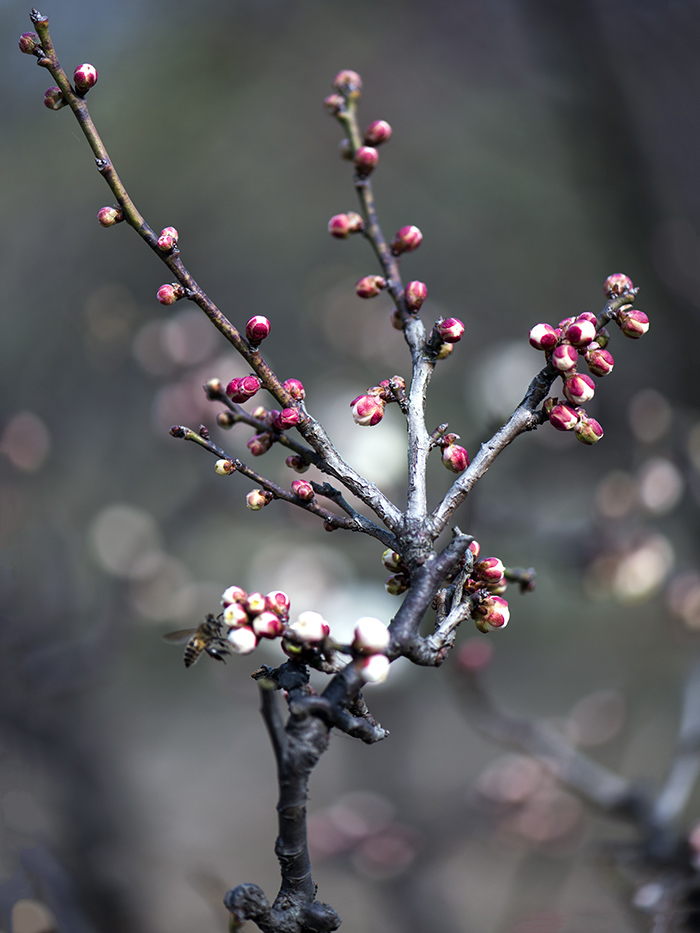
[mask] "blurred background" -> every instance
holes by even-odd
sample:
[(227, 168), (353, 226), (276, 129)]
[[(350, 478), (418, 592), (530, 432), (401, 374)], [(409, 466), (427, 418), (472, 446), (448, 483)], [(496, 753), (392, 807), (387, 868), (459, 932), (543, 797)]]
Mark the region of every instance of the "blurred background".
[[(616, 368), (588, 407), (607, 434), (591, 449), (546, 427), (507, 448), (457, 515), (459, 524), (508, 565), (536, 567), (536, 592), (509, 596), (512, 623), (496, 637), (487, 683), (506, 710), (551, 718), (607, 766), (646, 782), (662, 781), (671, 760), (681, 693), (700, 630), (697, 505), (700, 494), (700, 416), (694, 348), (700, 335), (699, 3), (595, 0), (384, 1), (252, 0), (44, 2), (65, 70), (89, 60), (101, 76), (87, 101), (109, 153), (135, 202), (152, 227), (177, 226), (184, 263), (236, 326), (262, 312), (273, 324), (263, 352), (282, 378), (302, 379), (310, 412), (323, 420), (346, 457), (402, 504), (405, 495), (404, 430), (397, 410), (370, 432), (353, 425), (348, 402), (385, 377), (410, 374), (406, 346), (389, 324), (389, 299), (359, 300), (353, 283), (378, 269), (363, 239), (331, 240), (325, 228), (330, 215), (355, 208), (350, 167), (338, 157), (339, 128), (321, 105), (339, 68), (355, 68), (365, 79), (360, 122), (386, 118), (395, 130), (373, 178), (384, 233), (415, 222), (425, 234), (422, 247), (403, 260), (403, 277), (427, 282), (426, 322), (454, 314), (466, 323), (466, 336), (436, 372), (427, 409), (431, 427), (446, 420), (472, 454), (510, 412), (543, 362), (526, 338), (532, 324), (603, 307), (602, 282), (612, 271), (631, 275), (652, 328), (639, 343), (612, 334)], [(389, 620), (399, 604), (385, 594), (380, 544), (337, 532), (330, 538), (306, 514), (279, 504), (255, 514), (245, 509), (246, 480), (216, 476), (208, 453), (169, 437), (170, 424), (210, 425), (214, 440), (243, 457), (248, 431), (221, 432), (200, 386), (213, 375), (225, 381), (245, 371), (198, 310), (181, 303), (165, 310), (154, 299), (165, 269), (126, 225), (102, 230), (95, 215), (111, 198), (71, 114), (43, 108), (47, 75), (16, 50), (30, 7), (0, 1), (5, 118), (2, 139), (2, 337), (0, 341), (0, 670), (0, 929), (20, 933), (177, 933), (226, 930), (222, 893), (245, 880), (276, 893), (274, 766), (250, 672), (281, 658), (274, 649), (219, 665), (205, 658), (190, 671), (161, 634), (197, 624), (227, 585), (290, 592), (293, 612), (315, 608), (342, 634), (363, 613)], [(312, 780), (312, 840), (320, 898), (338, 908), (347, 930), (507, 933), (638, 929), (625, 886), (600, 856), (600, 842), (626, 834), (589, 813), (524, 761), (476, 736), (462, 707), (454, 658), (438, 671), (394, 665), (387, 685), (366, 690), (371, 709), (392, 735), (374, 748), (337, 735)], [(286, 485), (293, 478), (275, 449), (254, 466)], [(451, 482), (437, 460), (430, 467), (434, 503)], [(683, 817), (691, 824), (700, 811), (698, 798)]]

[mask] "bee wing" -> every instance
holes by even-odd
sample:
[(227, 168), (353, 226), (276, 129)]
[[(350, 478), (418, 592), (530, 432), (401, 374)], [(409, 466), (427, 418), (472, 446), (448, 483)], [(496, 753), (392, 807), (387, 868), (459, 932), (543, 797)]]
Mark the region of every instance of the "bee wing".
[(162, 635), (163, 640), (169, 643), (176, 644), (183, 644), (190, 640), (196, 633), (198, 629), (191, 628), (179, 630)]

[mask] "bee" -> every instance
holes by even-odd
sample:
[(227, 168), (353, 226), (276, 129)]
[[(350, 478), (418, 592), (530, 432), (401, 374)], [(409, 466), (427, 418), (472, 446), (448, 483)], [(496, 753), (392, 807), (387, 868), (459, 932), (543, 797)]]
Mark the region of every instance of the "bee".
[(230, 654), (230, 649), (222, 633), (222, 626), (220, 620), (209, 613), (206, 618), (198, 627), (175, 631), (164, 635), (163, 639), (169, 643), (180, 644), (186, 643), (183, 658), (185, 667), (191, 667), (204, 651), (215, 660), (225, 661), (225, 655)]

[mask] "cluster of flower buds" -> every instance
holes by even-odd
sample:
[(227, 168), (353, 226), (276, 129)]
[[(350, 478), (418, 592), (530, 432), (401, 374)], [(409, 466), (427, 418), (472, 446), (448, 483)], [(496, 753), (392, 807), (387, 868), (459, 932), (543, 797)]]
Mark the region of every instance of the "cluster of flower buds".
[(378, 385), (368, 389), (367, 394), (359, 396), (350, 403), (355, 423), (362, 426), (374, 426), (382, 420), (386, 404), (397, 400), (395, 391), (405, 391), (405, 382), (402, 377), (395, 376), (391, 379), (384, 380)]
[(452, 433), (447, 433), (440, 439), (439, 444), (441, 451), (441, 460), (445, 467), (451, 471), (457, 473), (463, 472), (469, 464), (469, 457), (466, 449), (455, 443), (459, 438), (459, 435)]
[(167, 226), (161, 230), (157, 243), (158, 249), (166, 253), (172, 252), (178, 246), (179, 234), (177, 229), (171, 226)]
[[(612, 354), (606, 349), (610, 335), (605, 327), (598, 327), (596, 316), (591, 312), (584, 312), (576, 317), (564, 318), (556, 328), (547, 323), (539, 323), (530, 330), (529, 341), (533, 347), (543, 351), (552, 365), (561, 375), (565, 400), (549, 399), (544, 407), (552, 426), (561, 431), (573, 431), (578, 440), (586, 444), (594, 444), (604, 435), (599, 423), (588, 415), (582, 405), (594, 397), (595, 384), (590, 375), (577, 372), (577, 366), (582, 356), (591, 375), (603, 377), (612, 371), (614, 364)], [(631, 305), (624, 305), (614, 312), (614, 319), (625, 336), (638, 337), (648, 330), (649, 322), (645, 313), (631, 308)], [(607, 278), (604, 285), (605, 294), (610, 299), (618, 298), (627, 292), (634, 296), (633, 282), (624, 274), (614, 274)]]
[[(234, 585), (227, 588), (221, 596), (222, 611), (220, 619), (225, 631), (226, 642), (236, 654), (250, 654), (262, 639), (280, 638), (283, 651), (291, 658), (300, 659), (319, 653), (332, 654), (336, 646), (329, 642), (330, 626), (320, 613), (306, 610), (290, 623), (290, 599), (285, 592), (277, 590), (264, 595), (260, 592), (248, 593), (242, 588)], [(357, 669), (366, 683), (377, 683), (386, 680), (390, 663), (386, 654), (391, 639), (387, 626), (377, 618), (363, 617), (357, 621), (349, 649)]]

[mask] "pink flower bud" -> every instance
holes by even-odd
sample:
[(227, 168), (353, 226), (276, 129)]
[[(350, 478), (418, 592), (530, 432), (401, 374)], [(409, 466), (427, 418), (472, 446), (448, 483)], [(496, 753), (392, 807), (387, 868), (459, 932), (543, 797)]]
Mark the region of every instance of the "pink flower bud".
[(596, 330), (595, 323), (579, 316), (576, 320), (567, 327), (564, 336), (574, 347), (583, 347), (588, 345), (596, 336)]
[(404, 563), (399, 553), (388, 548), (382, 553), (382, 562), (384, 567), (388, 570), (394, 572), (398, 571), (404, 568)]
[(256, 347), (270, 334), (270, 323), (268, 319), (261, 315), (257, 315), (248, 320), (245, 330), (246, 336), (250, 344)]
[(634, 288), (632, 281), (629, 277), (623, 274), (617, 273), (607, 277), (604, 284), (604, 293), (610, 299), (617, 297)]
[(477, 562), (474, 566), (473, 571), (476, 577), (488, 584), (498, 583), (503, 576), (505, 568), (501, 560), (496, 557), (488, 557)]
[(272, 494), (266, 491), (259, 489), (254, 489), (246, 495), (246, 505), (250, 510), (257, 511), (268, 505), (272, 498)]
[(329, 113), (335, 116), (343, 109), (344, 104), (344, 100), (342, 96), (338, 94), (329, 94), (324, 100), (324, 104)]
[(266, 596), (266, 606), (268, 610), (277, 614), (279, 618), (285, 620), (288, 618), (290, 606), (290, 599), (287, 593), (283, 591), (270, 591)]
[(299, 474), (307, 472), (310, 466), (302, 457), (296, 454), (286, 457), (285, 464)]
[(623, 334), (629, 338), (636, 339), (640, 337), (648, 331), (649, 327), (649, 320), (647, 315), (642, 311), (631, 309), (632, 310), (618, 311), (617, 316), (617, 321)]
[(453, 318), (439, 320), (435, 326), (437, 331), (443, 342), (453, 344), (460, 341), (464, 332), (464, 325), (459, 319)]
[(355, 287), (357, 295), (362, 298), (369, 298), (374, 297), (379, 294), (381, 290), (385, 288), (387, 284), (385, 279), (379, 275), (369, 275), (358, 280)]
[(456, 444), (448, 444), (442, 450), (442, 463), (451, 471), (457, 473), (463, 472), (469, 464), (469, 459), (467, 451), (464, 447)]
[(232, 379), (226, 387), (226, 394), (234, 403), (242, 403), (247, 401), (257, 393), (262, 383), (260, 379), (256, 376), (249, 375), (245, 377)]
[(553, 326), (547, 323), (539, 323), (532, 327), (529, 333), (529, 343), (536, 349), (546, 351), (553, 349), (558, 342), (558, 336)]
[(390, 245), (392, 253), (396, 256), (400, 255), (401, 253), (413, 251), (419, 247), (422, 241), (422, 234), (418, 227), (411, 225), (402, 227), (398, 230)]
[(474, 611), (476, 625), (479, 630), (484, 632), (496, 630), (505, 627), (509, 620), (509, 609), (507, 600), (500, 596), (494, 595), (490, 595), (478, 605)]
[(230, 628), (234, 628), (248, 625), (248, 614), (244, 605), (240, 602), (231, 602), (224, 608), (222, 616), (224, 624)]
[(66, 102), (63, 97), (63, 94), (60, 88), (56, 86), (52, 86), (47, 89), (44, 96), (44, 105), (49, 109), (54, 110), (58, 110), (65, 106)]
[(561, 431), (573, 430), (576, 426), (579, 419), (579, 415), (575, 410), (564, 404), (558, 404), (553, 406), (549, 414), (549, 420), (553, 427)]
[(392, 134), (392, 127), (384, 120), (376, 120), (369, 124), (365, 132), (363, 140), (366, 146), (377, 146), (389, 140)]
[(109, 227), (123, 221), (124, 217), (123, 213), (120, 207), (110, 206), (105, 206), (98, 211), (97, 218), (101, 226), (105, 227)]
[(269, 450), (272, 444), (272, 435), (268, 432), (264, 432), (255, 435), (248, 440), (247, 446), (252, 456), (261, 456)]
[(235, 463), (228, 459), (218, 459), (215, 464), (215, 472), (219, 475), (229, 475), (236, 471)]
[(358, 397), (350, 403), (352, 408), (353, 419), (358, 425), (365, 426), (374, 426), (382, 420), (384, 413), (385, 402), (380, 398), (370, 395), (364, 395)]
[(284, 408), (275, 418), (274, 425), (278, 430), (283, 431), (295, 426), (299, 424), (301, 420), (301, 416), (298, 410), (294, 408)]
[(315, 494), (313, 487), (309, 482), (301, 480), (294, 480), (291, 485), (291, 492), (300, 499), (307, 502), (313, 500)]
[(566, 373), (574, 370), (576, 366), (578, 358), (578, 352), (574, 347), (568, 344), (561, 344), (556, 346), (551, 355), (551, 361), (553, 365), (559, 372)]
[(405, 288), (404, 293), (407, 308), (411, 311), (415, 311), (419, 310), (427, 296), (428, 292), (427, 287), (424, 282), (416, 281), (410, 281)]
[[(614, 366), (614, 359), (611, 353), (604, 349), (597, 348), (587, 350), (584, 355), (589, 371), (595, 375), (601, 377), (610, 373)], [(597, 347), (596, 343), (591, 345)]]
[(290, 378), (283, 383), (283, 386), (288, 393), (296, 400), (303, 400), (305, 397), (305, 391), (302, 383), (298, 379)]
[(330, 629), (328, 624), (319, 613), (312, 611), (305, 611), (300, 614), (295, 622), (290, 625), (290, 629), (297, 640), (306, 643), (313, 643), (322, 641), (328, 636)]
[(385, 588), (388, 594), (395, 596), (400, 595), (409, 589), (409, 579), (405, 573), (399, 573), (389, 577), (385, 582)]
[(354, 156), (354, 162), (357, 172), (360, 177), (366, 177), (371, 174), (378, 162), (378, 153), (375, 148), (367, 146), (362, 146), (356, 152)]
[(40, 41), (38, 35), (32, 32), (28, 32), (21, 35), (19, 41), (19, 48), (22, 53), (29, 54), (33, 54), (34, 51), (41, 48)]
[(248, 595), (245, 601), (245, 609), (251, 617), (256, 615), (265, 610), (267, 606), (266, 601), (266, 597), (260, 592), (256, 591)]
[(257, 637), (252, 628), (248, 627), (230, 628), (227, 637), (227, 642), (235, 653), (245, 655), (252, 653), (257, 645)]
[(386, 625), (379, 619), (372, 617), (361, 617), (355, 625), (352, 647), (357, 651), (367, 654), (373, 654), (383, 652), (388, 648), (390, 641), (390, 634)]
[(598, 421), (583, 413), (579, 420), (579, 422), (575, 429), (575, 435), (578, 440), (583, 443), (589, 445), (595, 444), (602, 438), (604, 433), (602, 428)]
[(589, 375), (576, 373), (564, 379), (563, 388), (564, 394), (571, 403), (575, 405), (580, 405), (590, 400), (594, 396), (595, 390), (595, 384)]
[(76, 92), (83, 94), (96, 84), (98, 75), (94, 66), (88, 63), (84, 63), (76, 68), (74, 74), (74, 84)]
[(353, 70), (345, 69), (337, 73), (334, 79), (333, 84), (336, 90), (347, 97), (359, 97), (362, 86), (362, 80), (359, 74)]
[(160, 303), (167, 306), (172, 304), (184, 297), (185, 293), (184, 287), (178, 283), (174, 283), (170, 284), (165, 284), (160, 287), (157, 293), (157, 298)]
[(252, 624), (253, 630), (259, 638), (263, 638), (272, 639), (280, 636), (284, 630), (284, 623), (278, 615), (271, 611), (264, 611), (254, 617)]
[(386, 680), (389, 672), (390, 663), (388, 658), (382, 654), (371, 654), (371, 655), (355, 661), (355, 666), (360, 676), (365, 683), (381, 683)]
[(231, 585), (223, 593), (221, 597), (221, 603), (224, 608), (234, 602), (244, 602), (247, 598), (248, 594), (244, 589), (235, 585)]

